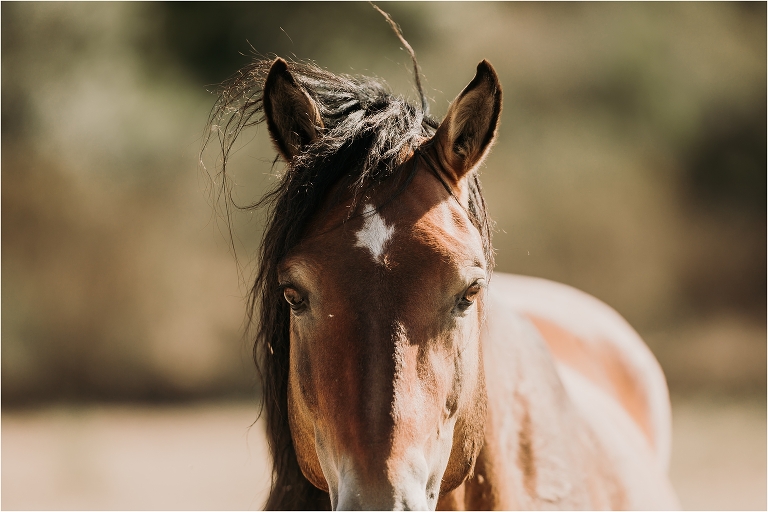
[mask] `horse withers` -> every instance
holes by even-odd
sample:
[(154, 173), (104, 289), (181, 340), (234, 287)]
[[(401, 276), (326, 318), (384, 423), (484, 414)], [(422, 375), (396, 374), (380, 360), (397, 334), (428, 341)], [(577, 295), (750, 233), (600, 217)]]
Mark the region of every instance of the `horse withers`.
[(251, 299), (257, 330), (255, 355), (262, 372), (267, 430), (274, 470), (267, 508), (399, 509), (670, 508), (677, 504), (667, 476), (670, 447), (670, 409), (665, 380), (657, 362), (632, 328), (612, 309), (578, 290), (541, 279), (494, 273), (490, 224), (476, 171), (493, 143), (501, 112), (501, 87), (493, 67), (484, 60), (440, 123), (374, 79), (334, 74), (309, 64), (256, 60), (225, 87), (213, 119), (229, 119), (219, 131), (226, 154), (242, 128), (266, 120), (271, 139), (288, 166), (276, 187), (265, 199), (270, 211)]

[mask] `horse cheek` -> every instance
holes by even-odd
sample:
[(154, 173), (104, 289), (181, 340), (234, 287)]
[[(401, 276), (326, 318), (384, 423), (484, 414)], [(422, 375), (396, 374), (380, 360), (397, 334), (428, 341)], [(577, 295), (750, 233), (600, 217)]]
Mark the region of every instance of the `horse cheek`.
[(291, 433), (299, 465), (305, 477), (314, 485), (323, 490), (328, 491), (328, 485), (323, 473), (317, 454), (315, 443), (315, 417), (317, 406), (317, 401), (313, 379), (312, 366), (307, 353), (303, 346), (307, 340), (303, 340), (295, 325), (291, 325), (291, 334), (290, 367), (288, 389), (288, 411)]
[(454, 428), (452, 449), (441, 487), (442, 496), (459, 486), (473, 472), (477, 457), (484, 443), (487, 402), (483, 365), (482, 348), (479, 337), (479, 331), (482, 315), (482, 304), (479, 300), (478, 306), (457, 338), (456, 377), (461, 383), (457, 420)]

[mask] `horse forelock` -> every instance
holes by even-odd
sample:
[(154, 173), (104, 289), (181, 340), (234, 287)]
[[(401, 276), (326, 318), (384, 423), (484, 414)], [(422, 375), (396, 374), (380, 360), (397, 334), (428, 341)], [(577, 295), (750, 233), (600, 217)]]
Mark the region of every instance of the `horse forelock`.
[[(390, 93), (384, 82), (373, 78), (335, 74), (311, 64), (295, 62), (289, 64), (290, 72), (316, 104), (324, 125), (319, 137), (291, 160), (275, 187), (247, 209), (266, 208), (267, 218), (254, 280), (248, 299), (248, 324), (254, 340), (253, 356), (261, 377), (267, 437), (273, 461), (273, 483), (266, 509), (311, 508), (330, 508), (329, 495), (315, 488), (303, 475), (298, 463), (289, 427), (287, 400), (289, 368), (289, 309), (278, 286), (278, 265), (301, 240), (311, 219), (319, 213), (332, 190), (339, 190), (339, 195), (332, 204), (352, 195), (349, 217), (358, 212), (357, 205), (383, 183), (397, 181), (406, 186), (417, 167), (402, 165), (413, 154), (451, 191), (440, 171), (419, 155), (420, 148), (434, 133), (438, 123), (424, 114), (422, 108)], [(237, 138), (245, 128), (264, 122), (263, 88), (272, 60), (257, 59), (224, 84), (209, 119), (206, 143), (215, 135), (221, 147), (220, 190), (227, 201), (231, 201), (226, 168), (230, 152)], [(469, 180), (468, 216), (481, 235), (489, 273), (492, 267), (491, 226), (476, 173)], [(230, 225), (228, 202), (225, 221)]]

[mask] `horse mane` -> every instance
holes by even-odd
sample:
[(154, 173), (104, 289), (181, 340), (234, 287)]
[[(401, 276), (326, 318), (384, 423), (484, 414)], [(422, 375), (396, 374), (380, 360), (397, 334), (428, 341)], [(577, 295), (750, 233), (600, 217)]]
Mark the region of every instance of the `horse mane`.
[[(329, 495), (313, 486), (303, 475), (298, 463), (290, 431), (287, 406), (289, 366), (289, 309), (278, 286), (277, 265), (300, 241), (310, 219), (317, 213), (333, 187), (349, 192), (353, 198), (352, 217), (359, 201), (380, 184), (394, 179), (407, 185), (419, 166), (401, 165), (412, 153), (451, 191), (441, 172), (421, 152), (440, 124), (424, 112), (426, 103), (422, 93), (422, 106), (416, 106), (402, 97), (391, 94), (383, 81), (363, 76), (337, 75), (309, 63), (290, 62), (289, 69), (294, 78), (316, 103), (324, 125), (319, 137), (293, 158), (273, 189), (245, 209), (266, 208), (267, 218), (253, 284), (250, 289), (247, 308), (248, 324), (254, 337), (253, 356), (261, 377), (267, 437), (273, 464), (272, 486), (265, 508), (278, 510), (303, 509), (330, 509)], [(230, 226), (231, 191), (226, 174), (226, 165), (235, 141), (244, 129), (264, 122), (263, 88), (272, 60), (258, 58), (221, 85), (218, 99), (209, 117), (203, 149), (215, 134), (221, 147), (220, 191), (225, 197), (227, 226)], [(492, 265), (491, 228), (477, 174), (470, 177), (469, 217), (481, 233), (489, 269)]]

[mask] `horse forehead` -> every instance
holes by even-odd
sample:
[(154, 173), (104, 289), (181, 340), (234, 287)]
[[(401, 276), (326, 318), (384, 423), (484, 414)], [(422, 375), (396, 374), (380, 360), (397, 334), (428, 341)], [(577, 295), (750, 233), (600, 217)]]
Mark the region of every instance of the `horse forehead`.
[(457, 262), (467, 260), (476, 261), (482, 253), (482, 240), (478, 231), (472, 224), (466, 213), (457, 202), (450, 198), (449, 199), (431, 204), (418, 204), (414, 206), (412, 201), (407, 201), (374, 211), (374, 207), (370, 204), (366, 205), (367, 214), (363, 223), (356, 229), (354, 246), (366, 249), (375, 262), (384, 265), (389, 257), (394, 256), (398, 259), (407, 258), (418, 247), (425, 248), (437, 258)]
[(385, 268), (395, 259), (404, 264), (417, 252), (423, 256), (427, 253), (442, 260), (484, 262), (482, 237), (470, 220), (467, 212), (454, 197), (450, 195), (436, 178), (427, 172), (418, 172), (405, 191), (392, 198), (392, 190), (386, 190), (367, 199), (357, 207), (358, 213), (351, 218), (347, 218), (350, 208), (354, 208), (354, 200), (332, 206), (325, 215), (315, 221), (297, 252), (317, 257), (327, 265), (330, 260), (343, 265), (350, 265), (359, 270), (372, 264), (371, 268)]
[(406, 255), (413, 247), (409, 244), (414, 243), (429, 247), (433, 252), (449, 259), (467, 259), (467, 251), (472, 245), (472, 229), (468, 221), (464, 222), (462, 216), (447, 204), (443, 203), (436, 204), (417, 218), (403, 214), (400, 208), (390, 208), (382, 212), (369, 203), (363, 207), (362, 223), (354, 232), (353, 247), (364, 249), (376, 264), (387, 266), (387, 257), (393, 248), (393, 240), (399, 241), (398, 248), (403, 248)]

